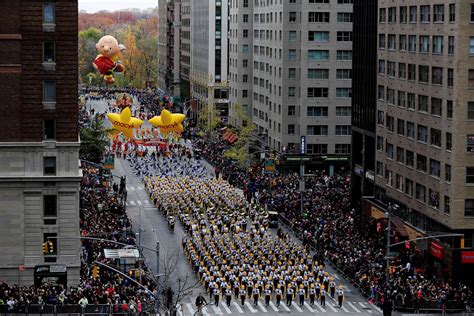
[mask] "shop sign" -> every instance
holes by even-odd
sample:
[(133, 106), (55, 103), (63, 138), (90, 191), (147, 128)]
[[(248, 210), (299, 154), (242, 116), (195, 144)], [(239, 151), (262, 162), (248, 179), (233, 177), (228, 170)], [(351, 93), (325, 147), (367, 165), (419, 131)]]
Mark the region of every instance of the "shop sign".
[(430, 251), (433, 256), (441, 260), (443, 260), (445, 255), (443, 246), (435, 242), (431, 242), (430, 247)]
[(474, 263), (474, 251), (462, 251), (461, 254), (461, 263), (466, 264), (470, 264)]

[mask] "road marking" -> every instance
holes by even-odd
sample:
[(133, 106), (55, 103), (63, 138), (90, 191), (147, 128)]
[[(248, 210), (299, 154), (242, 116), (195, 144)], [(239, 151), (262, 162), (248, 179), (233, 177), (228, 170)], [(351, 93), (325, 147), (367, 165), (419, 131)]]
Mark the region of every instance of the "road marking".
[(239, 304), (237, 302), (233, 302), (233, 304), (239, 313), (243, 313), (243, 311)]
[(133, 186), (129, 186), (127, 190), (132, 191), (136, 190), (135, 189), (135, 187)]
[(218, 306), (214, 306), (214, 305), (212, 306), (213, 310), (217, 313), (215, 314), (222, 314), (222, 312)]
[(349, 312), (342, 304), (341, 309), (343, 310), (347, 313), (349, 313)]
[(232, 313), (228, 306), (226, 304), (222, 304), (223, 307), (229, 315), (230, 314)]
[(130, 202), (129, 200), (130, 205), (135, 206), (136, 205), (135, 201), (131, 200)]
[(326, 312), (326, 310), (317, 303), (314, 305), (317, 306), (322, 312)]
[(266, 313), (268, 311), (266, 309), (260, 301), (259, 300), (258, 305), (262, 310), (262, 311)]
[(337, 313), (338, 311), (333, 307), (331, 303), (327, 304), (327, 306), (335, 312)]
[(206, 306), (202, 309), (202, 314), (205, 315), (209, 315), (209, 312)]
[(341, 280), (340, 279), (337, 274), (333, 274), (333, 275), (337, 280)]
[(299, 304), (292, 304), (293, 308), (294, 306), (296, 310), (297, 308), (298, 312), (302, 313), (304, 311), (297, 305)]
[(361, 305), (363, 309), (367, 310), (367, 312), (372, 313), (373, 313), (373, 312), (370, 307), (365, 306), (365, 304), (363, 302), (359, 302), (359, 305)]
[(374, 304), (367, 303), (370, 305), (372, 305), (372, 307), (380, 313), (384, 313), (383, 312), (379, 307)]
[(249, 302), (245, 302), (245, 304), (249, 309), (251, 312), (252, 313), (257, 313), (257, 310), (254, 309)]
[(317, 313), (317, 310), (315, 310), (309, 305), (311, 304), (304, 304), (305, 307), (312, 313)]
[(347, 302), (347, 304), (353, 308), (357, 313), (361, 313), (361, 311), (356, 308), (351, 302)]
[(186, 305), (188, 309), (192, 316), (193, 315), (194, 315), (195, 312), (193, 308), (191, 303), (186, 303)]
[(144, 204), (150, 204), (150, 201), (148, 200), (144, 200)]
[(136, 190), (144, 190), (144, 188), (140, 186), (136, 188), (138, 189)]
[(140, 206), (142, 206), (142, 202), (139, 200), (138, 199), (137, 204)]
[(277, 307), (274, 305), (272, 301), (270, 301), (270, 306), (274, 311), (278, 312), (279, 311)]
[(280, 306), (284, 308), (286, 311), (290, 312), (291, 311), (287, 305), (283, 302), (282, 303)]

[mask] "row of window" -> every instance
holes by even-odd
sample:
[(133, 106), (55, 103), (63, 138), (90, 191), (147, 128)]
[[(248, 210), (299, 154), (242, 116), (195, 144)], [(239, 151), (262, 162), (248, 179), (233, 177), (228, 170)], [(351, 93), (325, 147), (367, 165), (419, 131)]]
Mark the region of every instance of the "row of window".
[[(254, 6), (257, 7), (262, 7), (271, 6), (274, 4), (278, 4), (277, 0), (273, 1), (274, 0), (254, 0)], [(309, 4), (329, 4), (330, 0), (307, 0)], [(354, 0), (331, 0), (331, 4), (332, 3), (337, 4), (352, 4)], [(294, 4), (306, 2), (306, 0), (289, 0), (289, 4)], [(238, 1), (239, 0), (235, 0), (231, 1), (231, 7), (237, 7)], [(248, 0), (243, 0), (243, 7), (248, 7)], [(279, 4), (282, 4), (282, 0), (279, 0)]]
[[(317, 12), (313, 12), (309, 11), (307, 17), (307, 22), (310, 23), (330, 23), (330, 12), (323, 12), (319, 11)], [(353, 19), (353, 14), (350, 12), (337, 12), (336, 19), (338, 23), (352, 23)], [(293, 23), (297, 22), (297, 12), (289, 12), (289, 23)], [(300, 13), (300, 21), (301, 19), (301, 11)]]
[[(445, 36), (437, 35), (429, 36), (431, 35), (413, 35), (399, 34), (397, 38), (397, 34), (379, 34), (378, 41), (378, 49), (386, 49), (394, 51), (397, 50), (404, 52), (416, 53), (417, 52), (426, 54), (430, 53), (440, 55), (444, 53), (445, 41)], [(447, 36), (447, 55), (453, 55), (455, 50), (455, 36)]]
[[(378, 65), (378, 73), (381, 75), (386, 75), (390, 77), (412, 81), (417, 81), (420, 83), (439, 85), (443, 85), (445, 84), (449, 87), (453, 87), (454, 83), (454, 68), (447, 68), (432, 66), (430, 72), (430, 66), (424, 65), (409, 64), (403, 63), (398, 63), (398, 73), (397, 70), (397, 63), (391, 61), (379, 60)], [(474, 87), (474, 69), (468, 71), (469, 79)]]
[[(307, 98), (328, 98), (329, 96), (329, 88), (321, 87), (310, 87), (308, 88), (307, 89)], [(351, 98), (352, 96), (352, 89), (350, 88), (336, 88), (336, 98)], [(288, 97), (296, 97), (296, 87), (288, 87)]]
[(449, 23), (455, 22), (456, 17), (455, 12), (456, 9), (455, 4), (451, 4), (447, 5), (447, 18), (445, 18), (445, 4), (435, 4), (433, 5), (407, 6), (383, 8), (379, 8), (379, 23), (397, 23), (397, 19), (399, 23), (418, 23), (416, 22), (425, 23), (430, 23), (431, 21), (435, 23), (444, 23), (446, 19)]
[[(307, 106), (307, 110), (306, 115), (310, 117), (328, 117), (329, 115), (329, 107), (325, 106)], [(336, 116), (339, 117), (344, 117), (351, 116), (351, 107), (349, 106), (336, 106)], [(292, 116), (296, 115), (296, 106), (294, 105), (289, 105), (288, 108), (288, 116)]]

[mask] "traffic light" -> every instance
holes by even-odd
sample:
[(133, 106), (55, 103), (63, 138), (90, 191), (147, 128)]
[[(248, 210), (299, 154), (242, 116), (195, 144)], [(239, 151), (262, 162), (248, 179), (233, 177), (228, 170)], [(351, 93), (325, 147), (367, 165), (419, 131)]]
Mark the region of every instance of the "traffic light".
[(465, 239), (463, 238), (461, 238), (460, 243), (460, 248), (463, 249), (465, 248)]
[(48, 245), (48, 249), (50, 254), (53, 254), (54, 252), (54, 248), (53, 243), (52, 241), (48, 241), (47, 243)]
[(92, 270), (92, 274), (94, 279), (97, 279), (95, 278), (99, 277), (100, 271), (100, 267), (98, 266), (94, 266)]
[(48, 246), (48, 242), (44, 242), (43, 244), (42, 242), (42, 250), (43, 254), (47, 254), (49, 253)]
[(406, 241), (405, 243), (405, 247), (406, 249), (410, 249), (411, 248), (411, 244), (410, 241)]

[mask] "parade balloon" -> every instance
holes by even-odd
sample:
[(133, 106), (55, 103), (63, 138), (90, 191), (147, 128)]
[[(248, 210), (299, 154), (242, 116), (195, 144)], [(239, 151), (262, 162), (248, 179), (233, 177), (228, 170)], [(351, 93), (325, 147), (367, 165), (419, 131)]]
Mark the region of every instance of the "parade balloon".
[(131, 111), (129, 107), (125, 107), (120, 114), (112, 113), (107, 114), (108, 119), (110, 120), (112, 124), (114, 129), (119, 131), (123, 133), (123, 135), (129, 138), (133, 138), (133, 130), (139, 127), (143, 124), (143, 121), (131, 116)]
[(126, 93), (119, 93), (116, 99), (116, 106), (122, 109), (132, 106), (133, 102), (133, 99), (130, 94)]
[(113, 36), (107, 35), (99, 39), (98, 43), (96, 44), (96, 48), (99, 53), (96, 57), (93, 63), (94, 68), (97, 69), (107, 83), (111, 84), (115, 82), (114, 73), (123, 73), (125, 69), (119, 60), (120, 53), (125, 50), (125, 46), (119, 43)]
[(156, 116), (149, 120), (150, 124), (160, 129), (160, 133), (164, 135), (170, 133), (170, 132), (181, 133), (185, 130), (182, 124), (185, 118), (185, 115), (180, 113), (172, 113), (165, 109), (163, 109), (160, 116)]

